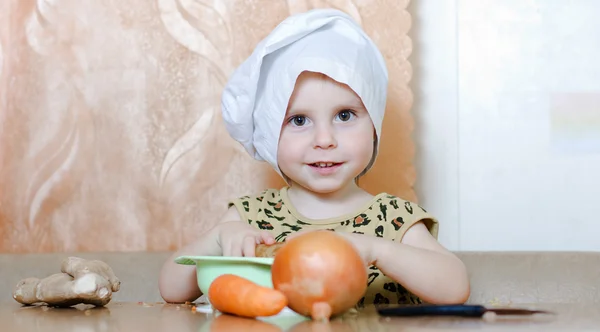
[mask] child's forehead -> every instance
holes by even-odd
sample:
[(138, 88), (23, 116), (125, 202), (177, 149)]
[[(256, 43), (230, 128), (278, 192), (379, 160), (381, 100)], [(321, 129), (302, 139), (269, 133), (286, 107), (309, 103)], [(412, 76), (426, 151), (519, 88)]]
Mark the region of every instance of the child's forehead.
[(312, 72), (307, 71), (300, 74), (297, 79), (295, 86), (289, 101), (288, 108), (311, 108), (316, 104), (325, 107), (329, 106), (334, 107), (342, 106), (347, 107), (364, 108), (361, 98), (356, 93), (356, 92), (347, 85), (339, 82), (322, 73)]

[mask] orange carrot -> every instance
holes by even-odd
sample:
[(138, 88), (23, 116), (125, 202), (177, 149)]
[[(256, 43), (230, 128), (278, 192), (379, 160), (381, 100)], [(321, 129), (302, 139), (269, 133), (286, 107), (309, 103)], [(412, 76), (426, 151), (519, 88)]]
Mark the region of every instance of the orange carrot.
[(208, 291), (208, 297), (210, 302), (214, 308), (223, 313), (252, 318), (258, 317), (271, 316), (275, 315), (287, 306), (287, 297), (281, 292), (271, 288), (261, 286), (249, 280), (239, 276), (231, 274), (225, 274), (216, 278), (211, 284)]

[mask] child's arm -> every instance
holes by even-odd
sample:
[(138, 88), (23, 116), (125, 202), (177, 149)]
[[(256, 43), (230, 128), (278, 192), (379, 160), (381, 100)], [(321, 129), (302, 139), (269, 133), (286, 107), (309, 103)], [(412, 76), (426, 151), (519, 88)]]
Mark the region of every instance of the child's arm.
[(198, 287), (195, 266), (182, 265), (174, 262), (175, 257), (185, 255), (208, 256), (215, 256), (222, 255), (222, 251), (217, 241), (218, 235), (218, 226), (223, 223), (229, 221), (240, 220), (240, 216), (235, 207), (231, 206), (227, 211), (217, 225), (203, 234), (200, 238), (179, 250), (169, 257), (162, 267), (159, 278), (159, 290), (162, 297), (166, 302), (175, 303), (183, 303), (187, 301), (192, 302), (202, 295)]
[(373, 241), (371, 246), (373, 263), (386, 275), (402, 285), (425, 302), (439, 304), (453, 304), (466, 302), (470, 294), (470, 288), (468, 276), (464, 263), (457, 257), (438, 243), (422, 222), (418, 222), (407, 230), (401, 242), (386, 240), (372, 236)]

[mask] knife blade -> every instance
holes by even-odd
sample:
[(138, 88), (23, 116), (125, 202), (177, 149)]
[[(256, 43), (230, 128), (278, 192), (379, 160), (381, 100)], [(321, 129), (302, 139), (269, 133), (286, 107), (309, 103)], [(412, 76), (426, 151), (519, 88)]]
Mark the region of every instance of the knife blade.
[(488, 308), (482, 305), (474, 305), (459, 304), (455, 305), (414, 305), (382, 307), (377, 307), (377, 312), (383, 316), (449, 316), (472, 317), (482, 317), (485, 313), (490, 312), (500, 315), (522, 315), (545, 314), (551, 314), (551, 312), (542, 310), (533, 310), (521, 308)]

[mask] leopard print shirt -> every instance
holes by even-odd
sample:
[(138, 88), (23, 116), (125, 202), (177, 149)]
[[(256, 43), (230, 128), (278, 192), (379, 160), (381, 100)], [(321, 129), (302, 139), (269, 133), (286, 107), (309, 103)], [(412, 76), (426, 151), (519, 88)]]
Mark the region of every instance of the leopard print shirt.
[[(287, 195), (287, 186), (280, 190), (272, 189), (265, 190), (256, 195), (240, 197), (230, 202), (229, 206), (235, 206), (241, 217), (251, 225), (263, 230), (269, 231), (275, 238), (277, 242), (283, 242), (289, 234), (302, 230), (328, 230), (366, 234), (395, 241), (401, 241), (403, 236), (410, 226), (419, 221), (423, 221), (432, 235), (437, 239), (438, 229), (438, 221), (418, 205), (386, 193), (382, 193), (375, 196), (366, 204), (353, 212), (337, 218), (315, 220), (307, 218), (298, 213), (290, 202)], [(420, 304), (421, 300), (398, 283), (386, 276), (374, 265), (367, 267), (368, 279), (368, 285), (366, 294), (357, 304), (357, 308), (361, 308), (366, 304)]]

